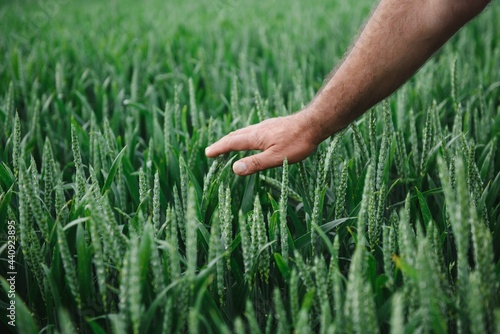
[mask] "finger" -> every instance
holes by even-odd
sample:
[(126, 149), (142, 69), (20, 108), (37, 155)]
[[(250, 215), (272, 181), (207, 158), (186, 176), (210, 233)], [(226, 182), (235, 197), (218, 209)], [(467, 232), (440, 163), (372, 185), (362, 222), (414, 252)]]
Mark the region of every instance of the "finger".
[(255, 150), (264, 149), (260, 146), (253, 133), (247, 133), (238, 133), (230, 134), (222, 138), (218, 141), (205, 149), (205, 153), (207, 157), (212, 158), (233, 151)]
[(283, 163), (284, 158), (280, 158), (271, 150), (267, 150), (265, 151), (239, 160), (233, 164), (233, 170), (235, 174), (243, 176), (253, 174), (260, 171), (271, 168), (281, 166)]

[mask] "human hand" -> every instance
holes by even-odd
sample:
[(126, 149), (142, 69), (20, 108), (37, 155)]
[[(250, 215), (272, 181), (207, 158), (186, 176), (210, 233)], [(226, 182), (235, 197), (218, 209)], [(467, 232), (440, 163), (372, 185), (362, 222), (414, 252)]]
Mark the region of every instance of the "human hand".
[(233, 171), (239, 175), (249, 175), (269, 168), (281, 166), (285, 158), (291, 163), (298, 162), (308, 157), (315, 150), (319, 143), (315, 135), (315, 131), (303, 113), (299, 113), (288, 116), (273, 118), (263, 121), (260, 123), (243, 128), (230, 133), (222, 138), (217, 142), (206, 148), (205, 153), (207, 157), (212, 158), (233, 151), (256, 150), (260, 150), (263, 152), (241, 159), (233, 164)]

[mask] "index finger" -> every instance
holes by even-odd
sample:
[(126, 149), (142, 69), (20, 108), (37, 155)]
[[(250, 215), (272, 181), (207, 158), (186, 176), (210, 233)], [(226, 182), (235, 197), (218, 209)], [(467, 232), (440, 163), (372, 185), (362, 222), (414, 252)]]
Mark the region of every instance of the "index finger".
[(253, 132), (243, 131), (238, 130), (225, 136), (216, 142), (205, 149), (205, 153), (207, 157), (212, 158), (216, 157), (222, 154), (228, 153), (232, 151), (257, 150), (262, 149), (259, 145), (257, 141)]

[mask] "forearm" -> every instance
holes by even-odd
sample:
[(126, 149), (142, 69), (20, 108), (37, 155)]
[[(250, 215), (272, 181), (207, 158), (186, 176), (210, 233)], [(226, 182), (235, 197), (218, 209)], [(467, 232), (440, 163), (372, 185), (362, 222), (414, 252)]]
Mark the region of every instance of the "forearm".
[(333, 74), (329, 80), (304, 112), (315, 129), (318, 143), (349, 124), (367, 110), (394, 91), (411, 77), (433, 53), (437, 51), (455, 32), (484, 8), (488, 1), (432, 0), (382, 0), (376, 9), (356, 42), (342, 64)]

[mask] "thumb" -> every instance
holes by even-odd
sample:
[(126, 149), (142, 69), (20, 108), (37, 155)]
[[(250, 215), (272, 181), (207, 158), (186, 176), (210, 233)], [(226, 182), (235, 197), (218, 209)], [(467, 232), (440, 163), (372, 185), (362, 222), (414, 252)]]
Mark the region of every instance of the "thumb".
[(284, 158), (280, 159), (272, 154), (271, 149), (239, 160), (233, 164), (233, 170), (235, 174), (243, 176), (253, 174), (260, 171), (274, 167), (277, 167), (282, 165)]

